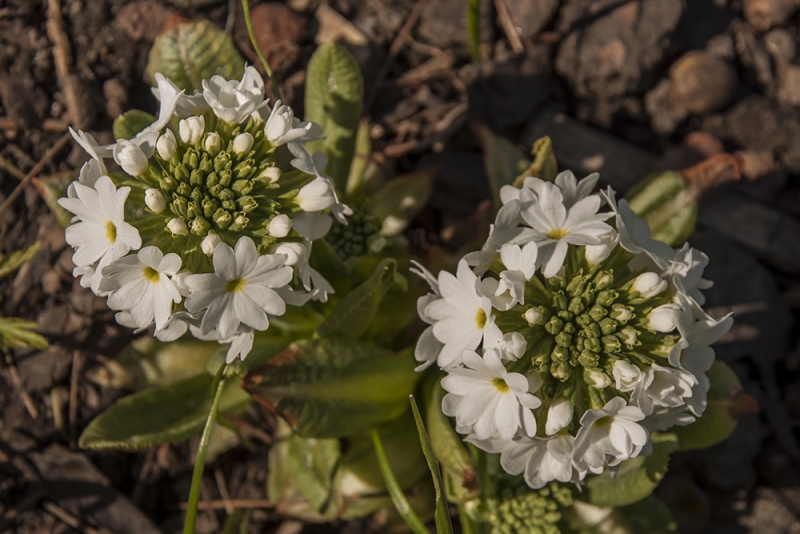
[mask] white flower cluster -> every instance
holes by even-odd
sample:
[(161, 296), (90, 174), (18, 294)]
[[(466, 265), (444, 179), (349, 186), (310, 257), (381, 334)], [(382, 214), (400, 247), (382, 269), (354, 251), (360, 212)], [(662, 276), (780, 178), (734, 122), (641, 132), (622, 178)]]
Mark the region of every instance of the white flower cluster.
[[(155, 75), (158, 86), (152, 91), (160, 101), (159, 118), (132, 138), (101, 147), (88, 132), (71, 132), (91, 157), (59, 203), (76, 217), (66, 231), (66, 240), (74, 249), (75, 276), (81, 276), (81, 284), (106, 297), (120, 324), (141, 330), (154, 325), (157, 338), (172, 341), (189, 330), (197, 337), (231, 344), (227, 361), (245, 357), (252, 347), (254, 331), (268, 329), (270, 316), (283, 315), (287, 304), (301, 305), (311, 299), (325, 301), (333, 287), (309, 264), (312, 242), (326, 235), (333, 222), (327, 210), (343, 224), (352, 211), (338, 201), (332, 180), (322, 173), (328, 161), (322, 153), (310, 154), (304, 143), (322, 134), (320, 126), (295, 119), (292, 109), (278, 101), (272, 109), (265, 98), (263, 81), (255, 69), (247, 66), (242, 80), (229, 80), (216, 76), (203, 81), (203, 91), (189, 96), (160, 74)], [(109, 173), (104, 161), (112, 157), (127, 175)], [(177, 132), (166, 128), (174, 116), (179, 118)], [(281, 168), (276, 161), (291, 159), (291, 167)], [(280, 150), (287, 152), (280, 158), (273, 157)]]
[[(432, 292), (418, 300), (418, 313), (429, 326), (420, 337), (415, 354), (421, 370), (435, 363), (445, 371), (443, 412), (455, 419), (457, 431), (468, 436), (464, 439), (487, 451), (501, 454), (501, 464), (509, 474), (523, 474), (528, 486), (539, 489), (552, 480), (580, 483), (587, 474), (617, 468), (622, 461), (650, 452), (650, 433), (693, 422), (705, 410), (710, 383), (706, 375), (715, 358), (711, 345), (727, 332), (733, 322), (729, 316), (717, 321), (702, 310), (704, 298), (700, 290), (711, 286), (701, 278), (708, 256), (686, 245), (678, 251), (650, 237), (648, 225), (633, 213), (625, 199), (617, 204), (613, 190), (591, 195), (599, 175), (594, 174), (578, 182), (571, 172), (562, 172), (553, 183), (528, 176), (522, 188), (504, 187), (501, 192), (503, 204), (482, 250), (465, 256), (458, 264), (456, 276), (441, 271), (437, 278), (418, 264), (416, 272), (430, 283)], [(599, 211), (605, 203), (611, 211)]]

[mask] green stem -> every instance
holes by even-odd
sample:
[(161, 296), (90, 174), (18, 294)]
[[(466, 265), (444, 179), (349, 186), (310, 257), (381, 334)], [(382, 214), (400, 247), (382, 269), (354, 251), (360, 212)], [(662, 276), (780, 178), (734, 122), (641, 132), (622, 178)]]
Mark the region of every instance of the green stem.
[(212, 430), (218, 414), (220, 402), (225, 384), (224, 375), (227, 365), (222, 365), (218, 371), (213, 382), (214, 386), (212, 389), (213, 395), (210, 411), (203, 431), (195, 460), (191, 487), (188, 502), (184, 530), (184, 534), (194, 534), (200, 494), (201, 483), (205, 465), (205, 460)]
[(408, 526), (414, 534), (429, 534), (429, 530), (425, 526), (414, 511), (406, 498), (402, 489), (396, 479), (389, 463), (380, 437), (378, 431), (373, 429), (372, 434), (372, 439), (379, 465), (381, 473), (388, 491), (397, 510)]
[(242, 0), (242, 4), (244, 13), (245, 21), (251, 43), (255, 51), (263, 65), (269, 77), (275, 94), (278, 100), (282, 100), (281, 94), (277, 80), (266, 57), (257, 41), (254, 29), (252, 24), (249, 4), (249, 0)]

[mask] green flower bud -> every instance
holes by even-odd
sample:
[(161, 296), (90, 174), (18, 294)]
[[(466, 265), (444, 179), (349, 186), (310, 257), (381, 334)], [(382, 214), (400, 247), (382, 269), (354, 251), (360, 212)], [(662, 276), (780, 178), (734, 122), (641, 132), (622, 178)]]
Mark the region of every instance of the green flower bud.
[(238, 212), (233, 216), (233, 221), (229, 229), (233, 231), (240, 231), (245, 228), (249, 224), (249, 220), (244, 213)]
[(601, 321), (608, 313), (607, 309), (601, 305), (595, 304), (588, 312), (589, 316), (596, 322)]
[(621, 344), (618, 338), (614, 336), (605, 336), (602, 338), (603, 350), (606, 352), (611, 353), (615, 353), (619, 352), (622, 348)]
[(227, 169), (219, 171), (219, 182), (222, 186), (227, 188), (231, 185), (232, 181), (232, 177), (233, 175), (231, 170)]
[(563, 326), (563, 321), (558, 318), (554, 316), (545, 324), (545, 328), (550, 334), (554, 335), (558, 334), (561, 330)]
[(219, 183), (219, 177), (217, 173), (215, 172), (211, 172), (206, 176), (206, 180), (205, 184), (207, 188), (211, 188), (218, 185)]
[(600, 330), (601, 328), (602, 333), (607, 335), (615, 332), (618, 326), (617, 322), (610, 318), (606, 317), (599, 322)]
[(190, 185), (195, 186), (203, 185), (205, 181), (203, 174), (197, 170), (191, 170), (190, 177), (189, 181)]
[(184, 182), (182, 182), (178, 185), (177, 190), (177, 194), (183, 197), (187, 197), (188, 198), (191, 193), (191, 187), (188, 183)]
[(231, 188), (234, 192), (240, 195), (248, 195), (253, 189), (253, 185), (252, 181), (248, 180), (241, 179), (236, 181), (232, 184)]
[(211, 198), (205, 198), (202, 202), (202, 208), (204, 217), (209, 218), (213, 216), (213, 215), (219, 207), (219, 204)]
[(586, 337), (584, 341), (583, 345), (586, 350), (597, 353), (601, 350), (601, 345), (600, 341), (598, 337)]
[(187, 203), (186, 216), (188, 218), (193, 218), (201, 214), (200, 206), (195, 201), (190, 201)]
[(569, 359), (569, 353), (568, 349), (562, 346), (555, 346), (551, 354), (551, 358), (553, 361), (564, 362)]
[(223, 200), (221, 203), (222, 208), (228, 211), (236, 211), (237, 207), (237, 205), (235, 201), (231, 200)]
[(610, 317), (621, 324), (625, 324), (636, 315), (632, 313), (632, 308), (627, 307), (620, 303), (616, 303), (612, 305), (612, 310), (610, 313)]
[(198, 216), (193, 219), (189, 224), (189, 229), (193, 234), (202, 236), (207, 234), (211, 226), (209, 222), (204, 218)]
[(236, 203), (241, 211), (248, 213), (252, 211), (259, 206), (257, 202), (252, 196), (244, 196), (237, 199)]
[(227, 229), (231, 225), (233, 218), (230, 213), (219, 207), (213, 216), (213, 220), (215, 224), (219, 227), (223, 229)]
[(170, 209), (175, 215), (184, 216), (184, 218), (187, 214), (188, 208), (188, 200), (184, 197), (175, 197), (173, 202), (170, 205)]
[(611, 306), (614, 302), (620, 295), (614, 290), (604, 290), (597, 294), (596, 301), (599, 305), (604, 306)]
[(227, 188), (223, 188), (219, 193), (218, 199), (222, 200), (233, 200), (237, 197), (236, 196), (233, 191)]
[(213, 165), (215, 171), (219, 173), (224, 170), (230, 170), (232, 163), (229, 155), (225, 152), (219, 152), (214, 159)]
[(551, 365), (550, 372), (553, 377), (563, 382), (569, 379), (571, 375), (571, 369), (568, 363), (555, 361)]
[(555, 336), (556, 344), (562, 347), (568, 348), (572, 343), (572, 335), (564, 331), (563, 331)]

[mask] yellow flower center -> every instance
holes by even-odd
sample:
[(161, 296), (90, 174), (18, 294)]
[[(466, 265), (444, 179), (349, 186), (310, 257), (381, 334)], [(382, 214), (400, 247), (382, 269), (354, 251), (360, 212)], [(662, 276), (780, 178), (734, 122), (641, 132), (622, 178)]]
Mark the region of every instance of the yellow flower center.
[(610, 425), (614, 419), (610, 416), (605, 416), (595, 421), (594, 425), (598, 427), (604, 427)]
[(485, 311), (481, 308), (482, 309), (479, 309), (475, 317), (475, 320), (477, 324), (479, 329), (483, 329), (485, 325), (487, 320), (487, 316)]
[(158, 282), (160, 278), (159, 272), (151, 267), (146, 267), (144, 270), (144, 274), (145, 278), (146, 278), (152, 282)]
[(245, 284), (244, 280), (240, 278), (236, 278), (227, 282), (225, 288), (228, 293), (234, 293), (242, 290)]
[(568, 233), (567, 229), (556, 228), (547, 233), (547, 237), (554, 240), (558, 240), (564, 238)]
[(504, 379), (497, 377), (499, 378), (496, 378), (492, 379), (492, 383), (496, 388), (496, 389), (502, 393), (507, 393), (510, 389)]
[(106, 225), (107, 235), (108, 239), (111, 243), (115, 243), (117, 238), (117, 229), (113, 222), (108, 221)]

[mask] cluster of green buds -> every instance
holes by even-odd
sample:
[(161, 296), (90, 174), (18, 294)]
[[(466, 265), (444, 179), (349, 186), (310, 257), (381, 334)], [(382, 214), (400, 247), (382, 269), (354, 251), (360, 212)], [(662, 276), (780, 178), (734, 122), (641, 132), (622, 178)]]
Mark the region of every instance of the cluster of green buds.
[(364, 210), (357, 210), (348, 219), (348, 226), (333, 226), (325, 238), (342, 260), (349, 258), (369, 254), (379, 254), (387, 244), (387, 239), (380, 234), (382, 225), (378, 218)]
[(562, 510), (572, 505), (572, 494), (569, 489), (552, 481), (548, 486), (538, 490), (531, 490), (524, 486), (506, 489), (500, 492), (498, 498), (489, 499), (483, 504), (478, 516), (479, 521), (487, 525), (489, 534), (561, 534)]

